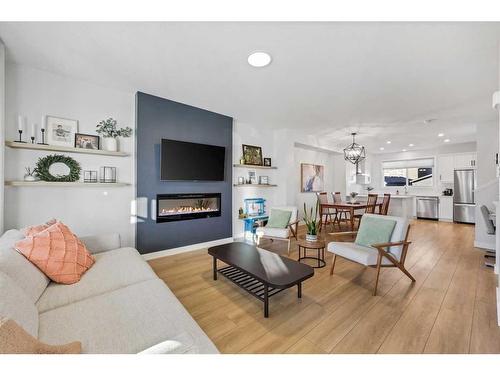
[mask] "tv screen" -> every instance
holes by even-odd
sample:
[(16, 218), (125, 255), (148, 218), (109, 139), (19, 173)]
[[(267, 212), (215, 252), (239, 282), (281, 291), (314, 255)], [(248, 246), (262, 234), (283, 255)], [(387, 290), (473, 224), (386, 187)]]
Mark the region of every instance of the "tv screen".
[(225, 161), (225, 147), (194, 143), (166, 139), (162, 139), (161, 148), (161, 180), (220, 181), (224, 181)]

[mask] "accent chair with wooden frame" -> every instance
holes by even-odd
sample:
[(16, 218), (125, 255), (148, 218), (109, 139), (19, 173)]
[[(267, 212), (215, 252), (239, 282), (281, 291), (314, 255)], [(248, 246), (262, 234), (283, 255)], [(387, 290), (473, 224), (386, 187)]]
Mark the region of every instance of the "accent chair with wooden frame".
[[(380, 272), (381, 267), (396, 267), (399, 269), (414, 282), (416, 281), (404, 266), (405, 260), (410, 243), (408, 239), (410, 228), (409, 222), (406, 218), (371, 214), (365, 214), (366, 217), (373, 217), (379, 220), (392, 220), (396, 222), (390, 238), (390, 241), (386, 243), (377, 243), (370, 246), (365, 246), (349, 242), (330, 242), (326, 249), (333, 254), (332, 264), (329, 275), (333, 275), (336, 260), (337, 256), (368, 267), (376, 268), (376, 277), (373, 295), (376, 296)], [(340, 232), (332, 234), (335, 235), (355, 234), (359, 232)], [(362, 220), (360, 226), (370, 224), (363, 224), (364, 220)]]
[(260, 245), (261, 240), (264, 239), (286, 241), (288, 242), (287, 246), (288, 254), (290, 254), (291, 240), (292, 236), (297, 239), (298, 224), (300, 220), (298, 218), (298, 211), (297, 207), (291, 206), (278, 206), (276, 207), (272, 207), (271, 210), (291, 211), (291, 214), (288, 225), (284, 228), (273, 228), (265, 226), (257, 228), (255, 233), (257, 240), (257, 245)]

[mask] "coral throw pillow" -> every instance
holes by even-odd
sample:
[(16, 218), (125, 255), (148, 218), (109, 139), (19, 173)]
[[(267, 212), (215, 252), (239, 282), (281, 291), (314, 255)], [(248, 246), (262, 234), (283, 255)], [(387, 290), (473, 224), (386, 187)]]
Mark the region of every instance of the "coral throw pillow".
[(72, 284), (78, 282), (86, 271), (93, 265), (95, 261), (93, 257), (88, 251), (84, 244), (73, 234), (67, 226), (60, 222), (57, 222), (44, 230), (17, 242), (14, 247), (34, 264), (54, 282), (65, 284)]
[(22, 233), (23, 232), (25, 236), (32, 236), (46, 229), (57, 222), (57, 220), (56, 219), (52, 219), (43, 224), (32, 226), (22, 229)]

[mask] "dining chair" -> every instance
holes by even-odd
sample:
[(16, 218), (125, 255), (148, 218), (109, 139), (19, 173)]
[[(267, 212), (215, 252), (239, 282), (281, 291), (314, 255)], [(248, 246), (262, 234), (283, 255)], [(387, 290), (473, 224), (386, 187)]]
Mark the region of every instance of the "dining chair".
[[(327, 192), (320, 192), (318, 193), (317, 194), (317, 198), (319, 203), (320, 211), (320, 220), (321, 222), (320, 227), (320, 231), (321, 231), (324, 221), (325, 228), (327, 224), (328, 226), (328, 222), (332, 223), (332, 228), (336, 220), (337, 214), (336, 210), (331, 208), (323, 208), (322, 204), (329, 204), (328, 199)], [(334, 219), (332, 219), (332, 215), (335, 215)]]
[(360, 223), (361, 219), (364, 214), (375, 214), (375, 210), (378, 197), (378, 194), (368, 194), (367, 204), (365, 210), (366, 211), (362, 214), (356, 214), (354, 215), (355, 221), (357, 218), (358, 222), (358, 228)]
[(332, 264), (329, 275), (333, 275), (336, 260), (338, 256), (353, 262), (369, 267), (376, 268), (376, 276), (373, 295), (376, 296), (380, 272), (381, 267), (396, 267), (402, 271), (412, 282), (416, 282), (414, 278), (404, 266), (405, 261), (408, 250), (411, 243), (408, 239), (410, 228), (408, 219), (402, 217), (386, 216), (370, 214), (365, 214), (362, 218), (358, 232), (347, 232), (333, 233), (330, 235), (341, 235), (357, 233), (356, 242), (330, 242), (327, 246), (327, 250), (333, 254)]
[[(349, 213), (350, 215), (350, 211), (345, 209), (336, 209), (336, 220), (340, 230), (341, 226), (341, 221), (345, 221), (346, 222), (349, 220), (348, 215)], [(334, 192), (336, 193), (332, 193), (332, 196), (334, 203), (342, 203), (342, 196), (341, 192)]]
[(384, 194), (382, 205), (380, 208), (380, 214), (383, 215), (387, 215), (388, 213), (389, 205), (391, 197), (391, 194)]

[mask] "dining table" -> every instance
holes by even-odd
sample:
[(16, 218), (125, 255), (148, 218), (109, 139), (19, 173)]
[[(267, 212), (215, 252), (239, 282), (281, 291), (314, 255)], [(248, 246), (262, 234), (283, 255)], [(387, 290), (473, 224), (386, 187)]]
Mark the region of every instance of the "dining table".
[[(328, 212), (331, 209), (335, 209), (338, 211), (348, 211), (350, 214), (350, 220), (349, 218), (351, 232), (354, 231), (355, 221), (354, 214), (355, 210), (361, 210), (361, 209), (365, 210), (368, 206), (367, 202), (357, 202), (353, 203), (349, 202), (335, 202), (333, 203), (328, 203), (320, 204), (320, 213)], [(320, 216), (320, 232), (323, 226), (323, 213)], [(377, 202), (375, 206), (380, 211), (382, 204)], [(325, 226), (328, 223), (324, 222)]]

